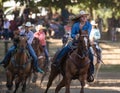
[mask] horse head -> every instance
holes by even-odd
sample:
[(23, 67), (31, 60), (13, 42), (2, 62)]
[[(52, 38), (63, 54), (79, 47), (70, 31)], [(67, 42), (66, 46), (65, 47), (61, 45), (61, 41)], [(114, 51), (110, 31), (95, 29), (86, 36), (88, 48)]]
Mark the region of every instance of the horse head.
[(39, 39), (35, 37), (34, 38), (32, 44), (33, 47), (35, 51), (36, 52), (40, 51), (42, 53), (44, 51)]
[(18, 48), (21, 52), (24, 51), (27, 47), (27, 37), (25, 36), (19, 36), (16, 38), (17, 42), (17, 50)]
[(82, 54), (80, 55), (84, 55), (88, 54), (89, 45), (90, 45), (88, 33), (89, 32), (85, 31), (80, 30), (79, 32), (78, 45), (78, 51)]

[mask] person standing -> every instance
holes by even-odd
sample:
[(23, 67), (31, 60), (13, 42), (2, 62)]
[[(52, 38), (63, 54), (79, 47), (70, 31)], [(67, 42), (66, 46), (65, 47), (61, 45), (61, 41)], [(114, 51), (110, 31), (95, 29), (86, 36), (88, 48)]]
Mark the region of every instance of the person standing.
[(4, 20), (3, 27), (4, 31), (3, 29), (3, 35), (6, 40), (10, 39), (9, 38), (9, 36), (10, 24), (9, 20), (6, 18)]
[(100, 29), (100, 34), (102, 34), (103, 26), (103, 19), (99, 17), (101, 16), (98, 15), (96, 21), (96, 22), (98, 25), (99, 31)]

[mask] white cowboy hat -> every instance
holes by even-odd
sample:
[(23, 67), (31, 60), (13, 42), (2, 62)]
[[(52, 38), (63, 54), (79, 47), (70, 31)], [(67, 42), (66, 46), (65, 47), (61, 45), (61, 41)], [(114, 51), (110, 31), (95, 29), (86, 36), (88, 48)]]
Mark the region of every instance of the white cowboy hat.
[(23, 27), (24, 26), (18, 26), (18, 28), (20, 31)]
[(97, 26), (97, 25), (93, 19), (91, 22), (91, 25), (96, 26)]
[(38, 25), (37, 28), (38, 30), (42, 30), (47, 28), (42, 25)]
[(81, 10), (79, 14), (76, 15), (76, 18), (78, 18), (84, 15), (90, 15), (83, 10)]
[(25, 26), (30, 27), (32, 26), (31, 22), (26, 22)]

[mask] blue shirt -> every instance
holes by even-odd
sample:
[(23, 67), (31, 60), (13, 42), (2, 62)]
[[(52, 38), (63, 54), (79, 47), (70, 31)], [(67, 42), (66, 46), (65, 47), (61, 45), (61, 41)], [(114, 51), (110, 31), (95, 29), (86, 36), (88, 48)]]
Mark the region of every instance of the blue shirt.
[(24, 31), (19, 33), (21, 34), (19, 35), (24, 35), (28, 38), (27, 42), (28, 44), (32, 44), (32, 42), (34, 38), (34, 33), (31, 31), (28, 32)]
[[(74, 24), (72, 28), (71, 34), (71, 38), (75, 38), (75, 36), (79, 33), (80, 27), (80, 22), (78, 22)], [(83, 25), (82, 31), (88, 31), (88, 35), (90, 35), (92, 27), (92, 24), (91, 26), (90, 22), (87, 21), (84, 26)]]

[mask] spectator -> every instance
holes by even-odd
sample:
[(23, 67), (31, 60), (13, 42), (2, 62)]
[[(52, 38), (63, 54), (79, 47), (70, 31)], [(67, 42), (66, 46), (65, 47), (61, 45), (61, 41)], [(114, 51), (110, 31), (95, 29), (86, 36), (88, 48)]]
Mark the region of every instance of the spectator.
[(3, 37), (3, 29), (2, 18), (0, 18), (0, 39), (4, 38)]
[(99, 29), (101, 34), (102, 34), (103, 28), (103, 19), (99, 17), (101, 16), (98, 15), (96, 21), (97, 25), (98, 23), (98, 27)]
[(9, 39), (9, 36), (10, 24), (9, 20), (6, 18), (5, 17), (3, 26), (4, 32), (3, 33), (4, 37), (6, 40)]

